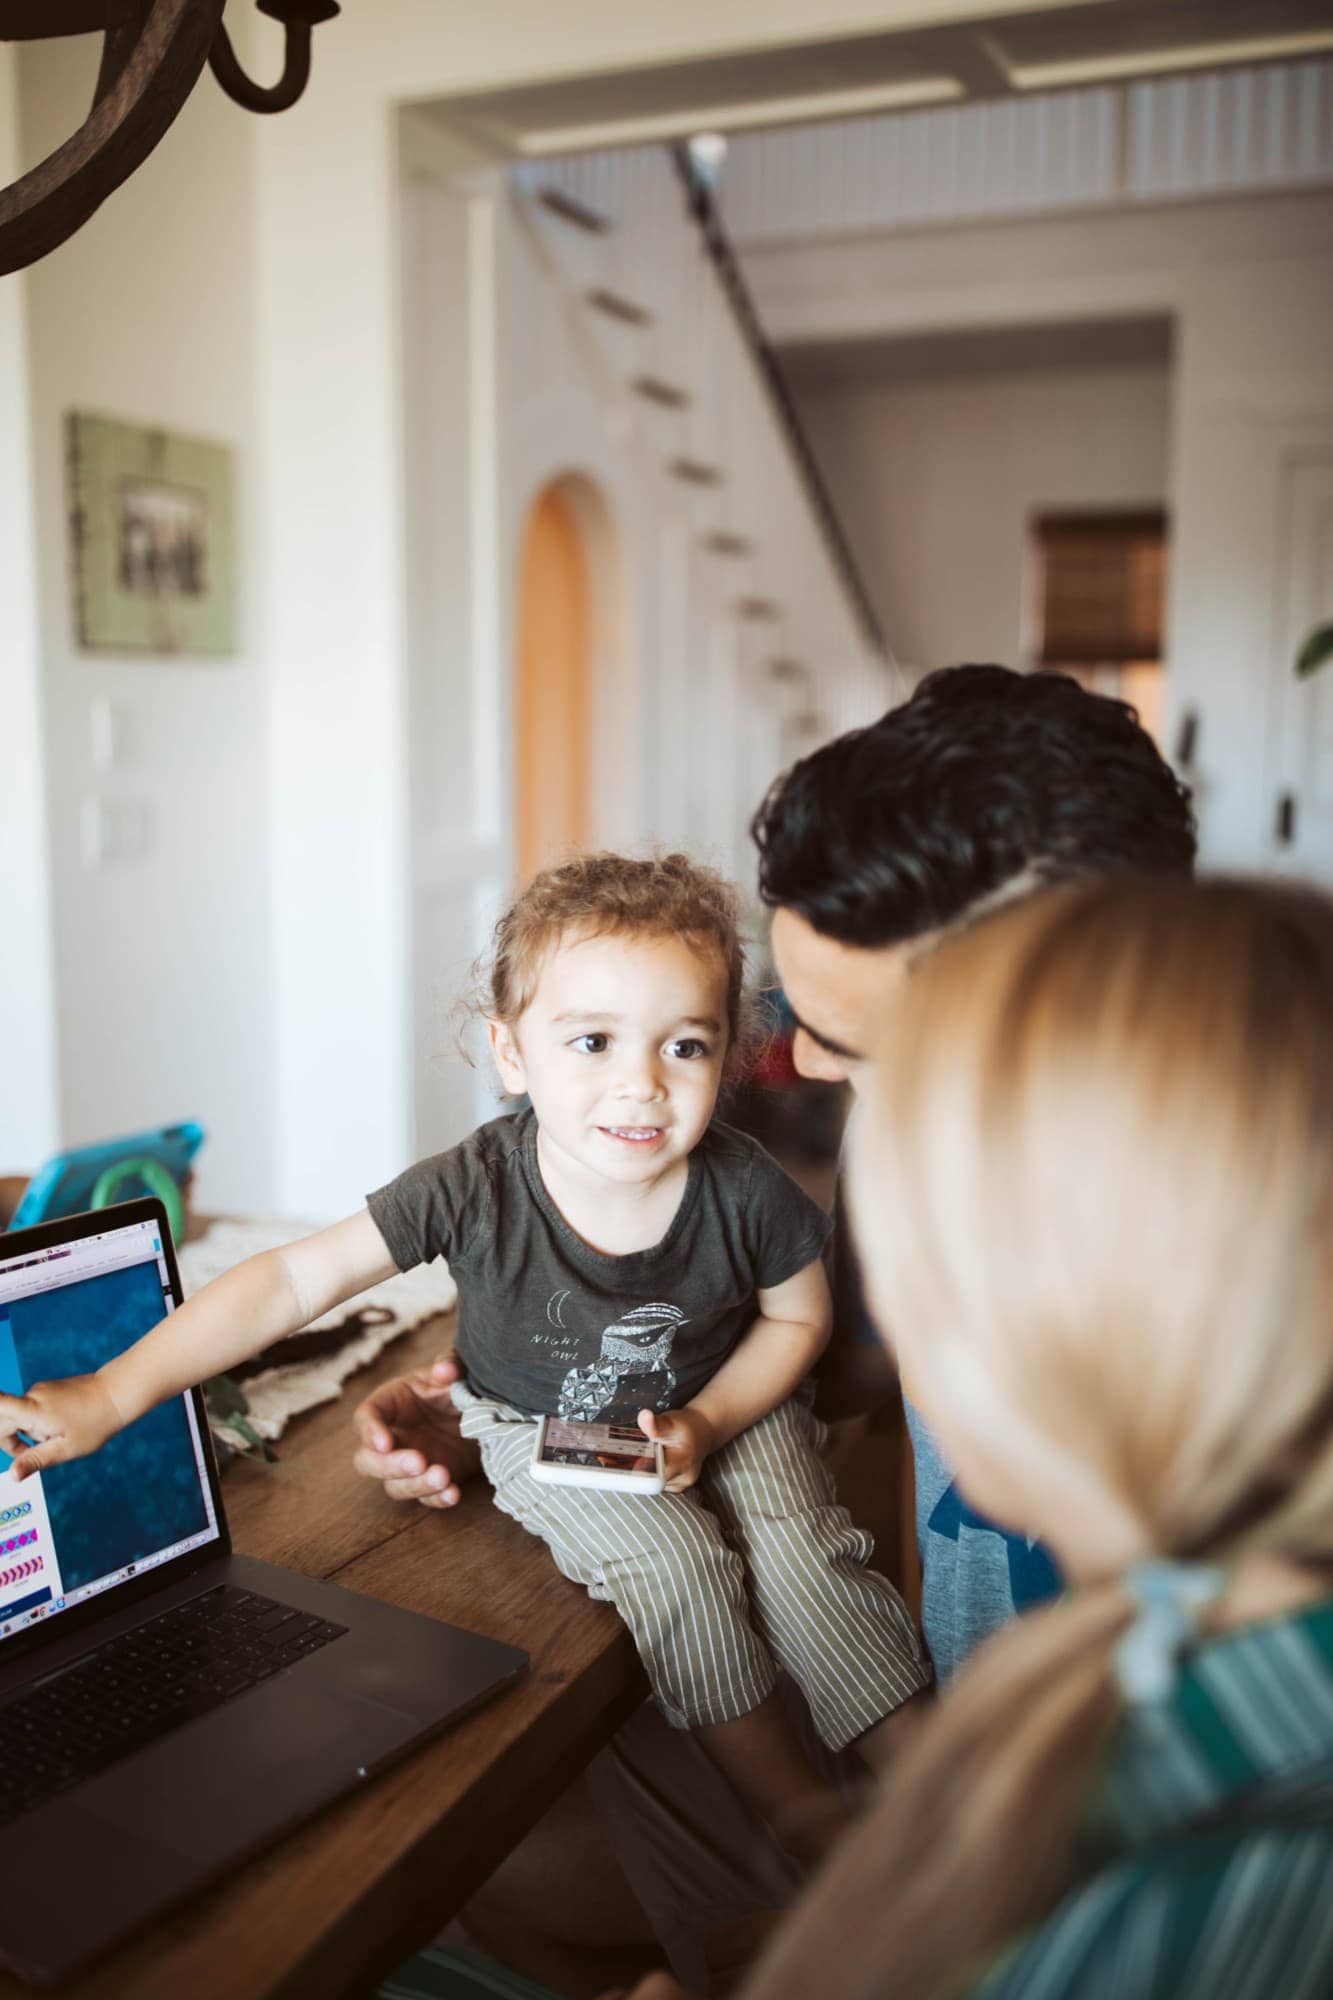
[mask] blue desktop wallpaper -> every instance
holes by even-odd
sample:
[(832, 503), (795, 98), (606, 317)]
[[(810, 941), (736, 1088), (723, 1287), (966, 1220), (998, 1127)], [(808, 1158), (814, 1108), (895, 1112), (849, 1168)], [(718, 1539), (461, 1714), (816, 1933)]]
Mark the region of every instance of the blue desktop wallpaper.
[[(207, 1518), (183, 1401), (177, 1396), (116, 1435), (95, 1455), (48, 1469), (41, 1477), (66, 1593), (206, 1528)], [(157, 1260), (151, 1260), (0, 1305), (0, 1389), (21, 1393), (35, 1381), (94, 1370), (129, 1345), (165, 1315)], [(0, 1450), (0, 1470), (7, 1469), (10, 1459)]]

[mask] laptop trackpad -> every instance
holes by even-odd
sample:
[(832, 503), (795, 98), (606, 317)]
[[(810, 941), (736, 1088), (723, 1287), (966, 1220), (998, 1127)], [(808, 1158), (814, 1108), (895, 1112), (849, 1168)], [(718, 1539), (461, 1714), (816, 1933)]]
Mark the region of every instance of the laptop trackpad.
[(155, 1842), (203, 1860), (231, 1852), (302, 1817), (355, 1784), (362, 1769), (371, 1769), (422, 1732), (420, 1722), (378, 1704), (346, 1696), (322, 1684), (316, 1675), (300, 1675), (300, 1692), (285, 1675), (140, 1753), (119, 1776), (114, 1769), (79, 1792), (79, 1806), (111, 1826), (147, 1833)]

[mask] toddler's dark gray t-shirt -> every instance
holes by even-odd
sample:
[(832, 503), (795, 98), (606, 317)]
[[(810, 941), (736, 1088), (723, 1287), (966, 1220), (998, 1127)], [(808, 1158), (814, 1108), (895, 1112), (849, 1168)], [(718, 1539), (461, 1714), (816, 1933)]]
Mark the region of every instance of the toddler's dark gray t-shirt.
[(491, 1121), (451, 1150), (416, 1165), (367, 1198), (370, 1210), (400, 1270), (443, 1255), (460, 1286), (457, 1355), (472, 1390), (528, 1412), (582, 1421), (632, 1418), (641, 1407), (663, 1410), (687, 1403), (717, 1371), (757, 1313), (756, 1292), (784, 1282), (819, 1257), (832, 1223), (753, 1139), (715, 1120), (689, 1159), (686, 1189), (666, 1235), (648, 1250), (617, 1256), (591, 1249), (566, 1223), (546, 1191), (537, 1163), (535, 1115), (526, 1110)]

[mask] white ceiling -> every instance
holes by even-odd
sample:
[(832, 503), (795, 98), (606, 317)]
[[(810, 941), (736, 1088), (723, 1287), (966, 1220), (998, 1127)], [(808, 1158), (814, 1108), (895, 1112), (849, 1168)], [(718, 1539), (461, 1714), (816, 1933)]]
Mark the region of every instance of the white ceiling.
[(1233, 64), (1283, 60), (1333, 49), (1333, 0), (1094, 0), (1018, 1), (1011, 12), (969, 19), (964, 0), (957, 21), (833, 40), (818, 40), (671, 65), (602, 72), (564, 80), (434, 101), (425, 108), (497, 158), (535, 156), (680, 137), (706, 129), (735, 130), (929, 105), (975, 101)]

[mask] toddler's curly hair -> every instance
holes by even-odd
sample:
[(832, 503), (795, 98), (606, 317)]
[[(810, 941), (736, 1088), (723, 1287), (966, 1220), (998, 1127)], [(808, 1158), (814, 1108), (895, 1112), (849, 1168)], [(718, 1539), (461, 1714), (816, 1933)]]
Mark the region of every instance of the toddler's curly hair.
[(701, 953), (716, 952), (727, 973), (728, 1053), (735, 1054), (747, 1038), (749, 1023), (745, 989), (745, 958), (739, 892), (721, 873), (677, 852), (639, 858), (602, 850), (579, 854), (538, 873), (496, 923), (489, 952), (477, 968), (475, 1005), (489, 1017), (513, 1024), (533, 998), (544, 961), (553, 947), (573, 932), (580, 936), (679, 937)]

